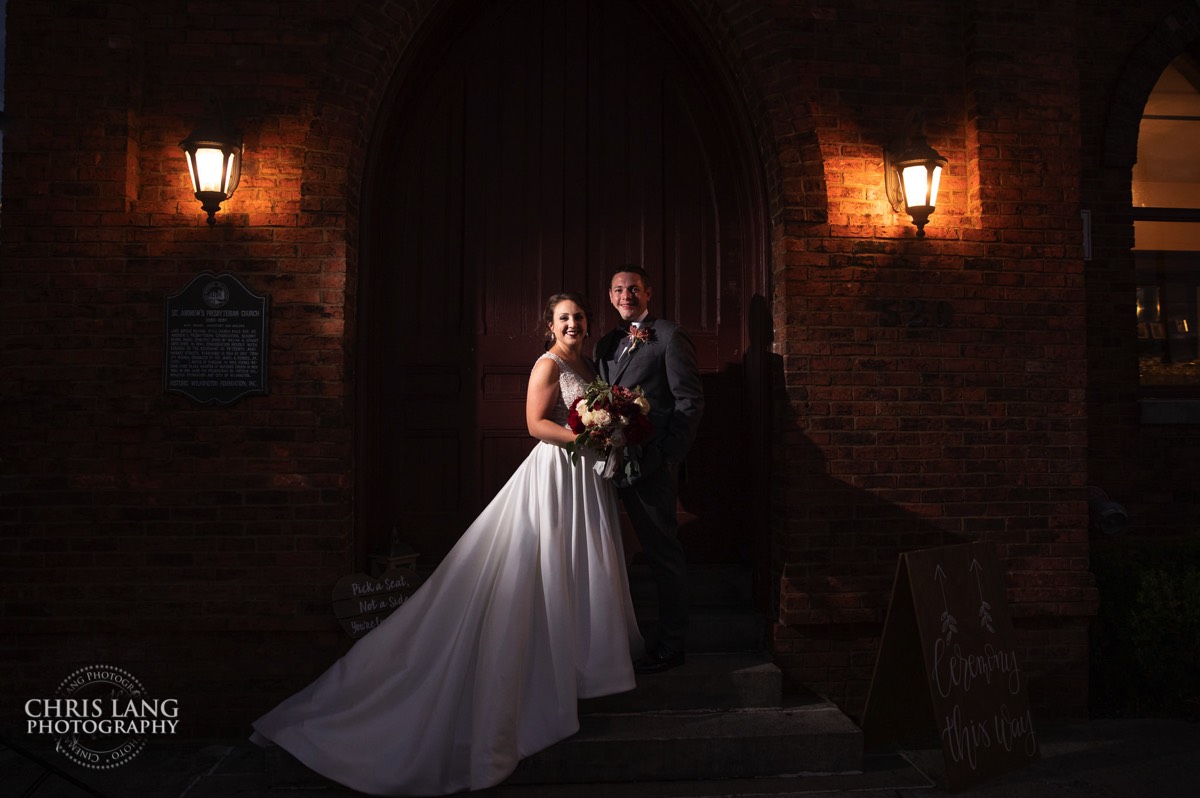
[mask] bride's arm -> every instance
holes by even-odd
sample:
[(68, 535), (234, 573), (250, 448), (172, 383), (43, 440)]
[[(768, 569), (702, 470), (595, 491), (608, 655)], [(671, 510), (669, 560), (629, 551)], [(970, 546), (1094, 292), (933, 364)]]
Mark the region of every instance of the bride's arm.
[(559, 379), (559, 367), (551, 358), (544, 358), (536, 363), (531, 373), (528, 385), (526, 405), (526, 413), (527, 427), (530, 435), (542, 441), (559, 445), (565, 445), (573, 441), (576, 436), (569, 429), (554, 422), (550, 417), (560, 400)]

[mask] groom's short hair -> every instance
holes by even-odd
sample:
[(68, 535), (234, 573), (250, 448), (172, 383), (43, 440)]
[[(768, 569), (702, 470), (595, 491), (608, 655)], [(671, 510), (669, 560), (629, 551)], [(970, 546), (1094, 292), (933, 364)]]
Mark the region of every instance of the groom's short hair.
[(612, 280), (618, 273), (633, 273), (639, 275), (642, 281), (643, 286), (648, 289), (652, 287), (648, 272), (642, 266), (632, 263), (620, 265), (612, 268), (609, 272), (608, 279), (610, 290), (611, 288)]

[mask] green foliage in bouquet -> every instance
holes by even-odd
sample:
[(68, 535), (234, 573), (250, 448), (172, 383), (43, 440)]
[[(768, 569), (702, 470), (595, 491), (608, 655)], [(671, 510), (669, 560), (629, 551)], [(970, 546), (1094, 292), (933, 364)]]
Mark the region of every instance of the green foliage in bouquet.
[(640, 388), (632, 389), (619, 385), (613, 386), (597, 378), (587, 386), (582, 396), (573, 405), (568, 416), (568, 425), (577, 437), (567, 447), (574, 463), (578, 462), (579, 453), (585, 448), (593, 450), (608, 460), (604, 475), (611, 478), (615, 473), (617, 456), (623, 457), (625, 476), (632, 478), (638, 474), (641, 445), (654, 434), (648, 417), (650, 405)]

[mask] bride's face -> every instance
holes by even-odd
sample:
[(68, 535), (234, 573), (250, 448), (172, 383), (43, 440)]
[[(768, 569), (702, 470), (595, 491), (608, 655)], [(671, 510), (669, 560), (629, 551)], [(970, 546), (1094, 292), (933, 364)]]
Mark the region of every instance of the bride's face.
[(582, 345), (587, 333), (587, 320), (585, 310), (572, 300), (565, 300), (555, 305), (550, 328), (556, 339), (569, 348), (574, 348)]

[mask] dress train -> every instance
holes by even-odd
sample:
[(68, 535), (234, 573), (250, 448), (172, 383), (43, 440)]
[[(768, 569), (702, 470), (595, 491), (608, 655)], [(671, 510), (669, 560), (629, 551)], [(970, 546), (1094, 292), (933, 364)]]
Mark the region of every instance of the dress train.
[(255, 741), (278, 743), (314, 771), (354, 789), (373, 795), (438, 795), (495, 785), (510, 775), (520, 760), (578, 731), (577, 700), (625, 691), (636, 686), (631, 663), (643, 650), (629, 593), (615, 497), (611, 485), (597, 474), (593, 455), (574, 465), (564, 448), (541, 441), (419, 590), (312, 683), (255, 722)]

